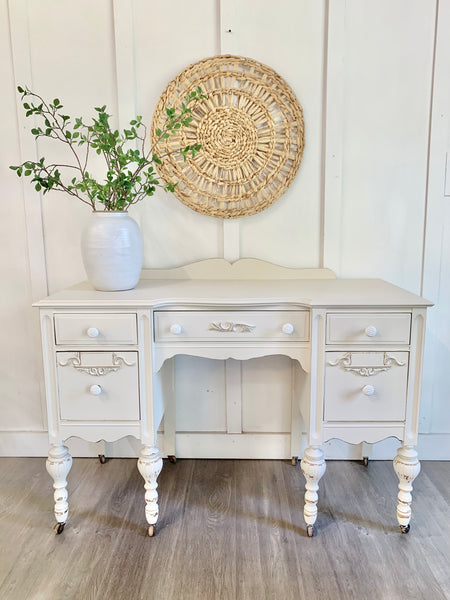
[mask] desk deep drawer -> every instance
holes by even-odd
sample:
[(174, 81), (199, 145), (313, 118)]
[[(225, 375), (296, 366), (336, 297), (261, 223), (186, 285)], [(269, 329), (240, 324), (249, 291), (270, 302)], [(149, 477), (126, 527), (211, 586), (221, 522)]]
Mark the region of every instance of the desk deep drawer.
[(137, 330), (136, 315), (124, 313), (110, 314), (82, 313), (69, 313), (67, 314), (58, 314), (54, 315), (56, 344), (62, 345), (79, 344), (96, 346), (113, 343), (118, 344), (137, 344)]
[(326, 352), (325, 394), (324, 417), (325, 421), (404, 421), (405, 415), (409, 352)]
[(138, 352), (57, 352), (57, 361), (60, 417), (63, 420), (90, 421), (104, 421), (139, 420)]
[(188, 341), (201, 341), (205, 340), (226, 341), (244, 340), (253, 341), (307, 341), (309, 337), (309, 311), (297, 311), (154, 311), (155, 341), (174, 341), (181, 339)]
[(326, 344), (333, 344), (348, 343), (369, 344), (390, 343), (409, 344), (410, 338), (410, 327), (411, 317), (409, 313), (347, 313), (343, 314), (328, 314), (327, 319), (327, 327)]

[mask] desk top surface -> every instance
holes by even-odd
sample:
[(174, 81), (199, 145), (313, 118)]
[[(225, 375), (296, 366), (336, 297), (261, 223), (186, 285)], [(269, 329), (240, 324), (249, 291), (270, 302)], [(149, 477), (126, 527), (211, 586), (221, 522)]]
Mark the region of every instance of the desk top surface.
[(84, 282), (53, 294), (38, 302), (33, 306), (59, 308), (132, 308), (151, 308), (169, 306), (183, 306), (190, 305), (210, 307), (228, 306), (251, 307), (288, 304), (314, 308), (360, 308), (364, 307), (381, 308), (422, 307), (431, 306), (432, 302), (399, 287), (379, 279), (256, 279), (252, 280), (236, 279), (141, 279), (135, 289), (117, 292), (108, 292), (96, 291), (89, 283)]

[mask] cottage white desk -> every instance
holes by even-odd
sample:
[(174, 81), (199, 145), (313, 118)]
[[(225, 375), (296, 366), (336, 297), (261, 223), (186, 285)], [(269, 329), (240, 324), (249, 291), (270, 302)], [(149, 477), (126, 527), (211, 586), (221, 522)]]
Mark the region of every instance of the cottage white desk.
[(169, 399), (163, 396), (158, 376), (163, 363), (178, 353), (216, 359), (247, 359), (280, 353), (299, 363), (294, 390), (307, 431), (308, 446), (300, 463), (306, 480), (304, 515), (310, 537), (317, 517), (318, 483), (326, 468), (321, 444), (335, 437), (349, 443), (376, 442), (392, 435), (403, 442), (393, 462), (399, 481), (397, 516), (402, 532), (409, 531), (412, 483), (421, 468), (415, 448), (417, 438), (426, 308), (431, 302), (381, 280), (339, 280), (327, 269), (291, 270), (246, 258), (231, 265), (220, 258), (177, 269), (145, 271), (136, 289), (123, 292), (98, 292), (86, 282), (52, 295), (36, 304), (40, 307), (50, 445), (47, 469), (54, 481), (56, 531), (61, 534), (68, 516), (66, 478), (73, 461), (63, 441), (74, 435), (89, 441), (113, 441), (130, 434), (141, 440), (143, 445), (137, 465), (145, 481), (146, 516), (151, 536), (158, 517), (157, 478), (163, 466), (155, 437)]

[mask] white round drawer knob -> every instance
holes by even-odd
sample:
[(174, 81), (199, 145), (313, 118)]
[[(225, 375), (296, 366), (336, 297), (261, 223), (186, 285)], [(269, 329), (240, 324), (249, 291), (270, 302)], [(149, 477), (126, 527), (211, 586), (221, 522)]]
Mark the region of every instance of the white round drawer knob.
[(378, 334), (377, 329), (375, 326), (372, 325), (365, 328), (365, 334), (369, 337), (374, 337)]
[(375, 389), (374, 386), (370, 385), (367, 385), (362, 388), (362, 392), (367, 396), (371, 396), (375, 393)]
[(285, 323), (284, 325), (283, 323), (282, 329), (283, 333), (290, 335), (294, 332), (294, 326), (290, 323)]
[(87, 333), (88, 337), (92, 338), (96, 338), (98, 337), (100, 332), (99, 331), (96, 327), (91, 327), (87, 329)]
[(175, 323), (170, 326), (170, 333), (174, 335), (178, 335), (181, 334), (182, 330), (181, 324)]
[(96, 396), (101, 394), (102, 392), (102, 388), (100, 385), (94, 384), (90, 386), (89, 390), (91, 394)]

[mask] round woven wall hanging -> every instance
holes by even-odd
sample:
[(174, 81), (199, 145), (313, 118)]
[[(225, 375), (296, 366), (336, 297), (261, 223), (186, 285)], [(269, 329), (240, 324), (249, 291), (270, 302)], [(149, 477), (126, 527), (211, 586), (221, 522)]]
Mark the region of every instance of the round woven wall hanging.
[[(156, 132), (164, 129), (167, 117), (166, 108), (175, 108), (177, 114), (186, 96), (200, 87), (205, 98), (194, 104), (189, 125), (176, 130), (175, 135), (159, 141), (157, 153), (163, 163), (157, 167), (161, 177), (166, 181), (177, 182), (174, 193), (181, 202), (199, 213), (222, 218), (238, 218), (258, 213), (272, 205), (288, 189), (296, 175), (302, 159), (304, 144), (304, 123), (301, 105), (289, 85), (270, 67), (249, 58), (226, 55), (222, 55), (199, 61), (183, 70), (165, 89), (156, 107), (151, 128), (152, 145), (158, 140)], [(201, 150), (193, 158), (189, 156), (185, 159), (177, 149), (196, 144), (201, 144)]]

